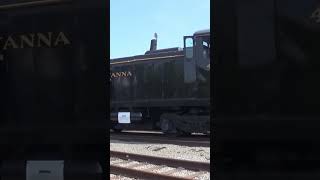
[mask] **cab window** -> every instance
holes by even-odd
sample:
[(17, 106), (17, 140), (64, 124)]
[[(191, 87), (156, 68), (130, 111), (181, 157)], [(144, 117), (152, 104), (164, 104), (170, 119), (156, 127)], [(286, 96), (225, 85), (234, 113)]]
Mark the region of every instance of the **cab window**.
[(210, 38), (207, 36), (203, 36), (202, 38), (201, 36), (202, 46), (201, 50), (202, 52), (202, 57), (205, 59), (210, 59)]

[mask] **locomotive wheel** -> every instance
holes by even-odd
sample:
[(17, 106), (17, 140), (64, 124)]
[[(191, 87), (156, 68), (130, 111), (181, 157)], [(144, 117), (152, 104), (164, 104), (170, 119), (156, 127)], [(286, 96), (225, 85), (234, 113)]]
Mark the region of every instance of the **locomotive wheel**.
[(162, 132), (166, 134), (175, 133), (175, 130), (174, 125), (170, 119), (168, 114), (162, 114), (160, 118), (160, 127)]

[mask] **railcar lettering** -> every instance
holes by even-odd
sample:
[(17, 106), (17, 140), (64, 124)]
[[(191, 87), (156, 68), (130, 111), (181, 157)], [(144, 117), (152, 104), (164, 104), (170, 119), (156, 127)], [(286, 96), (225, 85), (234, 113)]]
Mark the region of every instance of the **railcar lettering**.
[(70, 40), (67, 37), (64, 32), (55, 33), (51, 32), (48, 32), (44, 33), (33, 33), (18, 35), (0, 36), (0, 49), (4, 50), (11, 49), (24, 48), (45, 47), (56, 47), (60, 45), (67, 45), (71, 44)]
[[(34, 34), (29, 34), (31, 35), (21, 35), (20, 37), (21, 41), (20, 46), (22, 48), (29, 47), (33, 48), (31, 47), (34, 47)], [(24, 45), (28, 44), (27, 45), (27, 46)], [(29, 36), (31, 37), (28, 37)]]
[(5, 50), (11, 47), (12, 48), (18, 48), (17, 44), (15, 42), (11, 36), (9, 36), (6, 41), (5, 46), (4, 44), (3, 50)]
[(47, 37), (46, 35), (45, 37), (45, 35), (41, 33), (37, 33), (39, 38), (38, 39), (38, 46), (41, 46), (41, 42), (42, 42), (46, 45), (50, 47), (51, 45), (52, 37), (52, 33), (49, 32)]
[(70, 44), (70, 41), (68, 40), (63, 32), (61, 32), (57, 35), (59, 36), (57, 37), (55, 42), (54, 45), (55, 46), (60, 45), (58, 44), (63, 43), (63, 45), (67, 45)]
[(128, 77), (132, 76), (132, 73), (129, 71), (123, 71), (121, 72), (112, 72), (111, 74), (111, 78)]

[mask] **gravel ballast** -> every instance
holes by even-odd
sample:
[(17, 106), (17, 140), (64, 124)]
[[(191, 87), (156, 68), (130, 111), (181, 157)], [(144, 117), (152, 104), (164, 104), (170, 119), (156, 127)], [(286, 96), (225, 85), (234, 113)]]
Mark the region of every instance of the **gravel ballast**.
[[(156, 144), (140, 142), (131, 142), (115, 140), (110, 140), (110, 150), (115, 151), (125, 152), (138, 154), (154, 156), (170, 158), (186, 160), (195, 161), (206, 162), (210, 162), (210, 147), (193, 147), (177, 145), (167, 144)], [(190, 175), (194, 172), (186, 170), (181, 171), (173, 174), (180, 176)], [(199, 179), (204, 180), (210, 179), (210, 173), (207, 172), (194, 179)], [(132, 178), (124, 177), (111, 174), (109, 178), (123, 179), (125, 180), (130, 179), (134, 179)], [(136, 169), (147, 169), (155, 165), (148, 164), (141, 166)], [(169, 167), (164, 167), (155, 171), (164, 172), (173, 169)], [(117, 161), (116, 159), (113, 159), (113, 163)]]
[(205, 162), (210, 162), (210, 147), (192, 147), (176, 145), (168, 144), (153, 144), (134, 142), (135, 143), (130, 142), (115, 140), (110, 140), (110, 150), (117, 151), (132, 153), (147, 155), (154, 156), (171, 158), (187, 160)]

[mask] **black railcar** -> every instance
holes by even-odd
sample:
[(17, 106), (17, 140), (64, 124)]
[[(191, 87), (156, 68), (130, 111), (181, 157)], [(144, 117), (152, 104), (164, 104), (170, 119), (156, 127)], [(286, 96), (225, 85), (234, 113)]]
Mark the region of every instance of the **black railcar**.
[[(125, 128), (130, 129), (160, 129), (165, 132), (175, 132), (188, 133), (197, 132), (206, 133), (211, 130), (209, 124), (210, 78), (210, 30), (197, 31), (193, 36), (184, 36), (185, 46), (183, 49), (179, 48), (173, 48), (156, 50), (156, 39), (152, 39), (150, 50), (143, 55), (116, 59), (112, 59), (110, 63), (111, 99), (111, 120), (113, 128), (117, 131)], [(131, 119), (124, 123), (120, 122), (118, 116), (123, 112), (129, 112), (125, 115)]]
[[(62, 0), (16, 1), (1, 1), (0, 4), (0, 118), (0, 149), (1, 179), (5, 179), (16, 175), (20, 179), (31, 179), (36, 178), (49, 179), (53, 177), (66, 179), (86, 177), (90, 179), (101, 176), (102, 170), (106, 163), (105, 159), (106, 109), (105, 65), (104, 60), (107, 45), (106, 38), (106, 17), (105, 13), (106, 5), (103, 1)], [(36, 171), (40, 162), (42, 169)], [(40, 170), (45, 171), (42, 175)], [(47, 160), (41, 162), (36, 160)]]
[[(295, 0), (291, 1), (253, 1), (229, 0), (227, 1), (215, 1), (214, 10), (215, 36), (215, 45), (213, 81), (214, 92), (213, 101), (215, 117), (214, 122), (216, 130), (217, 156), (231, 160), (221, 163), (231, 162), (229, 165), (239, 168), (249, 166), (241, 164), (251, 162), (253, 169), (260, 171), (262, 167), (286, 171), (288, 167), (303, 168), (309, 164), (309, 159), (320, 160), (319, 154), (320, 100), (319, 87), (317, 83), (320, 76), (319, 50), (320, 32), (320, 12), (319, 1), (314, 0), (306, 1)], [(223, 168), (227, 169), (225, 163)]]

